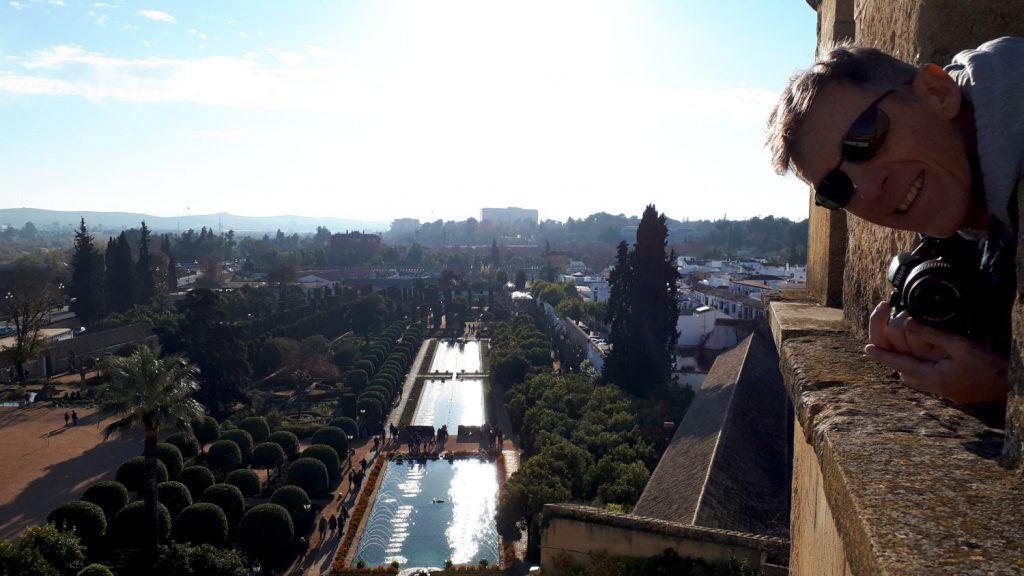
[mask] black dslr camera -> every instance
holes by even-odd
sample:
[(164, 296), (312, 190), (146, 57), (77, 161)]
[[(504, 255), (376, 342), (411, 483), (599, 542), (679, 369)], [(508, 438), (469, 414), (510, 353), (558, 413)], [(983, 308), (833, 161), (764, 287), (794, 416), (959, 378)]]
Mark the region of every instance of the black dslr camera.
[(913, 251), (896, 255), (889, 266), (887, 277), (895, 289), (889, 299), (892, 317), (905, 310), (915, 320), (942, 330), (967, 336), (976, 340), (984, 340), (991, 333), (994, 308), (986, 299), (991, 298), (992, 275), (981, 268), (982, 249), (979, 243), (955, 234), (948, 238), (923, 237)]

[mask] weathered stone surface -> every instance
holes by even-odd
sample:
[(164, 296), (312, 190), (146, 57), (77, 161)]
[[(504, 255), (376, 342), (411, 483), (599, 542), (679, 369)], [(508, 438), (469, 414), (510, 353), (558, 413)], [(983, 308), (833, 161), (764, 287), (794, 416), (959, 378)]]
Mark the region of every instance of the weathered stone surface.
[[(903, 386), (890, 370), (870, 360), (862, 351), (863, 341), (847, 334), (823, 332), (783, 339), (780, 354), (782, 374), (791, 395), (798, 423), (819, 460), (822, 487), (847, 560), (853, 574), (1003, 574), (1024, 572), (1024, 531), (1016, 529), (1024, 512), (1024, 486), (1019, 475), (1000, 466), (999, 457), (1003, 445), (1002, 431), (991, 429), (971, 415), (941, 401)], [(772, 327), (785, 323), (772, 318)]]

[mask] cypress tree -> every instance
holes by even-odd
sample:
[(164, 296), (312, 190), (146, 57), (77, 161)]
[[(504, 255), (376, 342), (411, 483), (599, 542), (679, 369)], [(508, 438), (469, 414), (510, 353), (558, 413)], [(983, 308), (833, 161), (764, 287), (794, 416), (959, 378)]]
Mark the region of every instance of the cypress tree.
[(162, 239), (161, 250), (165, 255), (167, 259), (167, 269), (163, 280), (165, 285), (165, 289), (169, 292), (173, 292), (177, 291), (177, 287), (176, 264), (172, 255), (171, 246), (169, 235), (165, 234)]
[(105, 306), (103, 290), (104, 280), (104, 261), (95, 244), (94, 237), (89, 234), (83, 217), (80, 222), (80, 227), (75, 236), (72, 263), (73, 270), (69, 288), (69, 295), (71, 299), (70, 308), (84, 324), (89, 324), (103, 315)]
[(643, 214), (637, 233), (637, 242), (630, 251), (624, 241), (618, 246), (616, 266), (609, 278), (611, 292), (608, 309), (612, 350), (605, 362), (604, 378), (637, 395), (646, 396), (669, 381), (678, 335), (675, 329), (678, 315), (677, 290), (678, 273), (673, 262), (675, 253), (665, 254), (668, 232), (665, 215), (659, 215), (654, 205), (648, 205)]
[(139, 246), (138, 259), (135, 264), (135, 274), (137, 285), (135, 302), (142, 305), (148, 305), (156, 293), (156, 285), (154, 277), (154, 267), (152, 257), (149, 250), (150, 232), (144, 221), (142, 222)]
[(135, 283), (130, 247), (124, 231), (116, 239), (112, 238), (108, 241), (105, 257), (106, 267), (106, 291), (108, 307), (112, 312), (125, 312), (135, 303), (133, 298)]

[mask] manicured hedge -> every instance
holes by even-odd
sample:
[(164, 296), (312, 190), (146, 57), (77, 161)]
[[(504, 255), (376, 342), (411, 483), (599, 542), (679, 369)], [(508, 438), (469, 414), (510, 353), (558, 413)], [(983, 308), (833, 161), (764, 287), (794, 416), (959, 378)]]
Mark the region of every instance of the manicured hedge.
[(208, 467), (195, 465), (187, 467), (179, 474), (177, 481), (185, 485), (188, 489), (194, 500), (199, 499), (206, 489), (215, 483), (215, 477)]
[(295, 461), (289, 468), (287, 476), (287, 483), (301, 488), (313, 498), (325, 497), (329, 490), (329, 475), (327, 467), (319, 459), (302, 457)]
[(249, 433), (253, 443), (258, 443), (266, 441), (270, 434), (270, 428), (265, 418), (261, 417), (248, 417), (239, 422), (238, 428)]
[(274, 432), (268, 437), (268, 441), (278, 444), (282, 449), (286, 457), (290, 459), (298, 456), (300, 449), (300, 445), (298, 437), (292, 432), (285, 430), (279, 430)]
[(313, 444), (323, 444), (332, 447), (335, 451), (339, 459), (347, 458), (349, 449), (349, 440), (346, 431), (338, 427), (330, 426), (322, 428), (313, 435), (312, 440)]
[(340, 478), (341, 465), (337, 452), (331, 447), (325, 444), (315, 444), (302, 451), (302, 458), (314, 458), (322, 462), (326, 468), (328, 473), (329, 481), (333, 486)]
[(203, 492), (202, 500), (208, 503), (215, 504), (223, 510), (228, 520), (229, 526), (233, 530), (242, 516), (245, 509), (244, 497), (241, 492), (236, 486), (224, 483), (219, 483), (208, 488)]
[(190, 458), (196, 456), (200, 451), (200, 447), (199, 442), (193, 434), (189, 433), (183, 433), (179, 432), (167, 436), (166, 443), (176, 446), (179, 450), (183, 458)]
[(238, 469), (228, 474), (226, 478), (226, 483), (237, 487), (243, 495), (247, 497), (259, 495), (262, 489), (261, 481), (254, 470), (248, 469)]
[(174, 518), (185, 508), (193, 504), (193, 499), (190, 492), (185, 484), (177, 481), (169, 481), (158, 484), (158, 501), (167, 507), (172, 518)]
[(207, 461), (211, 468), (224, 472), (226, 472), (236, 469), (241, 466), (243, 461), (241, 449), (235, 441), (223, 439), (225, 440), (219, 440), (210, 445), (207, 457)]
[(216, 420), (210, 416), (204, 416), (193, 421), (191, 425), (193, 433), (201, 445), (209, 444), (219, 439), (220, 435), (220, 427)]
[(282, 422), (277, 429), (279, 431), (285, 431), (292, 432), (297, 438), (302, 439), (308, 438), (323, 425), (318, 422)]
[(168, 475), (168, 479), (174, 480), (184, 467), (183, 459), (183, 455), (177, 447), (169, 443), (159, 443), (157, 446), (157, 458), (164, 464), (167, 469)]
[(292, 548), (295, 535), (294, 528), (288, 511), (276, 504), (267, 503), (258, 505), (246, 512), (241, 522), (239, 533), (239, 541), (242, 548), (251, 555), (259, 558), (263, 564), (271, 566), (280, 566), (285, 563), (289, 552)]
[(255, 468), (268, 470), (282, 465), (286, 462), (286, 457), (284, 451), (280, 445), (274, 442), (263, 442), (254, 448), (252, 460), (252, 466)]
[(229, 533), (229, 523), (226, 515), (220, 507), (211, 503), (199, 503), (186, 507), (176, 518), (174, 524), (173, 537), (175, 541), (194, 545), (209, 544), (219, 547), (224, 545), (228, 541)]
[(302, 534), (308, 531), (310, 522), (313, 515), (307, 507), (311, 506), (311, 502), (306, 492), (300, 487), (293, 485), (285, 485), (275, 491), (270, 498), (270, 502), (281, 506), (287, 510), (292, 518), (293, 524), (297, 533)]
[(328, 425), (328, 427), (336, 427), (341, 429), (346, 433), (347, 437), (351, 437), (355, 438), (358, 434), (358, 427), (356, 421), (348, 417), (340, 417), (331, 420)]
[(91, 502), (79, 501), (71, 501), (63, 504), (51, 511), (47, 517), (47, 522), (52, 523), (59, 529), (63, 531), (72, 531), (79, 536), (83, 544), (87, 546), (96, 544), (105, 533), (108, 525), (103, 509)]
[[(144, 501), (139, 500), (128, 505), (116, 515), (111, 525), (111, 534), (115, 548), (144, 548), (146, 543), (146, 536), (148, 532), (149, 521), (146, 516)], [(158, 502), (157, 507), (158, 522), (157, 526), (159, 542), (165, 542), (169, 539), (171, 530), (171, 517), (167, 507)]]
[(103, 511), (107, 520), (111, 520), (120, 510), (127, 506), (130, 500), (128, 491), (121, 483), (114, 481), (100, 481), (90, 486), (82, 495), (81, 500), (93, 503), (99, 506)]
[[(135, 456), (127, 459), (121, 464), (116, 473), (116, 480), (126, 487), (130, 492), (141, 492), (144, 481), (144, 456)], [(168, 471), (165, 465), (158, 459), (156, 465), (157, 483), (168, 481)]]
[(240, 448), (242, 460), (242, 465), (248, 465), (250, 461), (254, 444), (252, 436), (244, 430), (240, 429), (235, 429), (221, 433), (221, 441), (228, 440), (235, 442)]
[(78, 572), (76, 576), (114, 576), (110, 569), (102, 564), (94, 563), (87, 566)]

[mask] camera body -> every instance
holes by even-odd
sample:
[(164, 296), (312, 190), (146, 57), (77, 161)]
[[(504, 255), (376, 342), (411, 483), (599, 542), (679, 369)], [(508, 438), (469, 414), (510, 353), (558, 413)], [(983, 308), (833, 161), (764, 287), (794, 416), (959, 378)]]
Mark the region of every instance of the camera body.
[(904, 311), (917, 321), (942, 330), (967, 336), (982, 341), (992, 332), (994, 306), (986, 305), (986, 294), (991, 283), (991, 275), (984, 272), (981, 267), (982, 249), (978, 242), (954, 234), (948, 238), (923, 237), (913, 251), (896, 255), (890, 263), (887, 278), (895, 289), (890, 297), (892, 316)]

